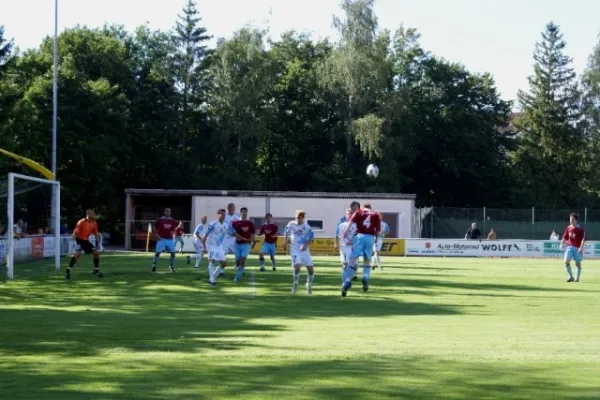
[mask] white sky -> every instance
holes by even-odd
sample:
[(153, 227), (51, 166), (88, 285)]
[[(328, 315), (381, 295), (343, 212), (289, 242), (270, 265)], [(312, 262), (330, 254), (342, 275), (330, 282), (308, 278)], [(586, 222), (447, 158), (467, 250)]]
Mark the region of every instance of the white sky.
[[(560, 25), (567, 42), (567, 54), (573, 58), (576, 71), (581, 73), (597, 40), (600, 29), (600, 0), (377, 0), (376, 11), (381, 27), (393, 30), (401, 24), (418, 29), (422, 35), (421, 42), (424, 48), (451, 61), (463, 62), (472, 72), (491, 72), (495, 77), (499, 89), (506, 100), (516, 99), (517, 89), (527, 89), (526, 76), (532, 72), (532, 54), (534, 46), (547, 22), (551, 20)], [(334, 36), (331, 24), (333, 14), (340, 14), (339, 0), (198, 0), (198, 8), (210, 33), (216, 37), (227, 37), (234, 31), (249, 23), (270, 28), (271, 35), (276, 37), (288, 29), (311, 32), (316, 37)], [(59, 0), (59, 30), (79, 24), (94, 27), (102, 26), (106, 22), (121, 24), (131, 30), (147, 21), (152, 28), (167, 30), (173, 25), (186, 0)], [(54, 34), (54, 0), (0, 0), (0, 25), (4, 25), (7, 38), (13, 38), (21, 49), (37, 47), (44, 36)]]

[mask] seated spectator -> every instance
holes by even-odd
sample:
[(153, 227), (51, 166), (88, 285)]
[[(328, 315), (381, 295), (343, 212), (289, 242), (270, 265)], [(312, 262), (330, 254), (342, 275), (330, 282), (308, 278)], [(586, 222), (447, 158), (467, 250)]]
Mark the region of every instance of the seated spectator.
[(492, 228), (489, 233), (487, 237), (488, 240), (496, 240), (497, 238), (497, 236), (495, 230)]
[(550, 236), (550, 240), (556, 241), (560, 240), (560, 236), (558, 235), (554, 229), (553, 229), (551, 234)]
[(25, 236), (26, 226), (23, 220), (19, 219), (13, 228), (13, 233), (15, 238), (21, 238)]

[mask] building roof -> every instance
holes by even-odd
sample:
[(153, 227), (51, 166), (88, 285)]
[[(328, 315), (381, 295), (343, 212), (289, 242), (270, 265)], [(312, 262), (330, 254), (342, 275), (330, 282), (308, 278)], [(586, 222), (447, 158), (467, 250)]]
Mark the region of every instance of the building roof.
[(323, 192), (303, 192), (281, 191), (251, 191), (229, 190), (189, 190), (167, 189), (141, 189), (129, 188), (125, 190), (125, 194), (129, 195), (164, 196), (214, 196), (247, 197), (293, 197), (316, 198), (345, 198), (368, 199), (416, 199), (416, 194), (390, 193), (359, 193), (353, 192), (345, 193)]

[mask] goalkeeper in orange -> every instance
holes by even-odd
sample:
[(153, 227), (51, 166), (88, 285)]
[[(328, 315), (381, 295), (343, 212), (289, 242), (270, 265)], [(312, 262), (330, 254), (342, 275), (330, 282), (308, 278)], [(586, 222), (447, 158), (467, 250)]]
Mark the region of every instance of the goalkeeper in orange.
[[(100, 237), (94, 211), (95, 210), (89, 209), (86, 212), (86, 217), (79, 220), (73, 232), (73, 237), (77, 245), (76, 250), (70, 261), (65, 273), (66, 279), (70, 279), (70, 274), (71, 270), (75, 265), (82, 253), (93, 255), (93, 263), (94, 267), (93, 271), (93, 275), (102, 278), (103, 276), (99, 269), (100, 254), (96, 246), (100, 244)], [(89, 240), (91, 235), (95, 235), (95, 241), (96, 245), (92, 244)]]

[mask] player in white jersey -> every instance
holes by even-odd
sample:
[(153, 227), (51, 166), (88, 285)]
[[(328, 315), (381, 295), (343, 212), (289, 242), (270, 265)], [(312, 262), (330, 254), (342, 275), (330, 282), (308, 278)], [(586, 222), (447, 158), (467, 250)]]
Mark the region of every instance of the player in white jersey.
[(345, 269), (348, 265), (348, 261), (352, 254), (352, 249), (353, 239), (355, 235), (356, 231), (356, 226), (355, 224), (350, 228), (350, 232), (345, 238), (343, 234), (347, 225), (347, 219), (349, 219), (352, 214), (352, 210), (347, 208), (346, 213), (345, 220), (339, 223), (336, 231), (334, 241), (335, 249), (340, 251), (340, 256), (342, 267), (342, 274)]
[[(234, 203), (229, 203), (227, 206), (227, 212), (225, 216), (225, 222), (231, 225), (233, 221), (236, 221), (241, 219), (240, 215), (235, 212), (236, 208)], [(228, 233), (225, 238), (223, 244), (223, 248), (226, 255), (231, 253), (235, 255), (235, 243), (236, 237)], [(238, 260), (236, 260), (235, 264), (237, 269), (238, 265)]]
[(293, 271), (293, 284), (292, 293), (296, 293), (301, 269), (302, 265), (306, 267), (308, 273), (306, 286), (308, 294), (312, 294), (312, 284), (314, 277), (314, 268), (309, 248), (314, 239), (314, 234), (311, 228), (305, 220), (305, 212), (302, 210), (297, 210), (295, 220), (289, 222), (285, 228), (283, 250), (287, 252), (288, 243), (290, 246), (290, 253), (292, 261)]
[[(217, 220), (213, 221), (207, 226), (203, 240), (203, 247), (208, 250), (209, 266), (209, 281), (212, 285), (216, 285), (216, 278), (222, 274), (224, 269), (226, 266), (226, 256), (223, 247), (223, 241), (229, 230), (229, 224), (225, 222), (225, 210), (220, 208), (217, 212)], [(215, 271), (215, 265), (217, 262), (220, 264), (219, 268)]]
[(194, 268), (199, 268), (201, 261), (203, 257), (203, 254), (207, 253), (203, 243), (203, 238), (207, 225), (207, 216), (201, 216), (201, 222), (196, 228), (193, 234), (193, 244), (196, 251), (196, 255), (188, 256), (187, 260), (188, 266), (192, 259), (196, 259)]
[(381, 233), (377, 236), (376, 241), (373, 246), (374, 255), (373, 260), (375, 265), (382, 271), (381, 260), (379, 253), (381, 251), (385, 237), (386, 235), (390, 233), (390, 229), (388, 224), (383, 220), (383, 214), (379, 213), (381, 220)]

